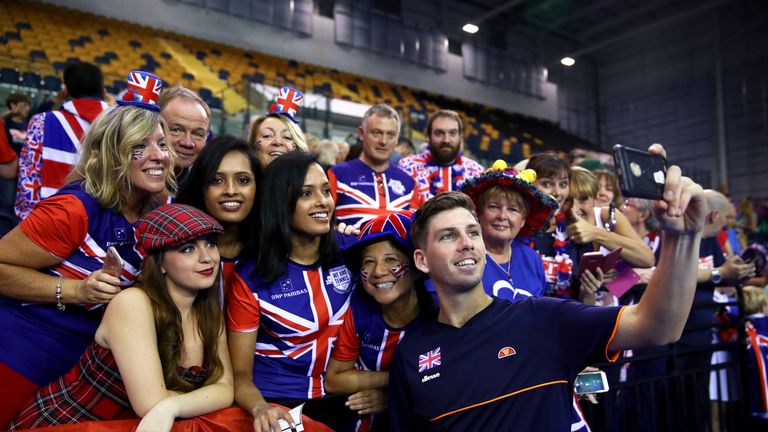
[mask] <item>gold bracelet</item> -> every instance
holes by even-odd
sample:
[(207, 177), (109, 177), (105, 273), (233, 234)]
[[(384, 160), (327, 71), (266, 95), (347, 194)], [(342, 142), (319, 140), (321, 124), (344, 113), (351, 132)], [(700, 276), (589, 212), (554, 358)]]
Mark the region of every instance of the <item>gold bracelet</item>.
[(57, 303), (56, 305), (58, 310), (60, 311), (64, 311), (66, 307), (62, 302), (62, 278), (64, 278), (60, 275), (59, 274), (57, 283), (55, 289), (55, 295)]

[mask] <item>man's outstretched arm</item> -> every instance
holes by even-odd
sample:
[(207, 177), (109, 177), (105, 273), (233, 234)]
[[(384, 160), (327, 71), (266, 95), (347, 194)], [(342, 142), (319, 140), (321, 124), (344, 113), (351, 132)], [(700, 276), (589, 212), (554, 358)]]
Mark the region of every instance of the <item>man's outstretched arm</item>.
[[(652, 345), (660, 345), (673, 342), (679, 339), (690, 311), (696, 287), (698, 267), (699, 248), (708, 207), (707, 200), (700, 186), (688, 178), (683, 176), (679, 167), (671, 165), (667, 171), (665, 186), (664, 199), (655, 203), (655, 210), (663, 235), (661, 256), (657, 267), (640, 302), (625, 309), (620, 318), (617, 332), (609, 348), (613, 351)], [(659, 144), (653, 144), (648, 152), (665, 155), (664, 149)]]

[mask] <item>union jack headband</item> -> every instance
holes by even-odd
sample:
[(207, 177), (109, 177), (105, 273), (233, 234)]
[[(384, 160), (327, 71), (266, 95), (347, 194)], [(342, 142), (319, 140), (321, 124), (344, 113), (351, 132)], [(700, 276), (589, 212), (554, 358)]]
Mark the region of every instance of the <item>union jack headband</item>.
[(162, 87), (162, 80), (150, 73), (142, 71), (137, 70), (129, 72), (127, 83), (128, 86), (121, 100), (117, 100), (117, 103), (122, 106), (135, 106), (154, 111), (160, 112), (160, 108), (157, 103)]
[(296, 118), (298, 110), (303, 104), (304, 94), (297, 90), (287, 86), (280, 89), (276, 98), (276, 102), (271, 105), (269, 109), (269, 114), (277, 114), (286, 116), (296, 124), (301, 123)]

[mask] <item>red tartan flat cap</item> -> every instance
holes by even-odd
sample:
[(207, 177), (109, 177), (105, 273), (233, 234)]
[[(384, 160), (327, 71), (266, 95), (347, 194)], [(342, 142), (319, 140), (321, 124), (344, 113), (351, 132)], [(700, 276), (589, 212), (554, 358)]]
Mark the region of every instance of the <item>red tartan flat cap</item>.
[(147, 254), (155, 251), (182, 244), (208, 234), (223, 234), (223, 228), (215, 219), (194, 207), (182, 204), (168, 204), (157, 208), (141, 217), (137, 222), (137, 232), (139, 243)]

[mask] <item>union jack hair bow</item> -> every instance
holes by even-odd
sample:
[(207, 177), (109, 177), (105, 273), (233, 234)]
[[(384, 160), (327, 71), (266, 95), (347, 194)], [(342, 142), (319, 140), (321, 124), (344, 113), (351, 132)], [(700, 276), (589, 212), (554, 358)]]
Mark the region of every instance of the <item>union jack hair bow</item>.
[(300, 123), (296, 118), (298, 110), (303, 104), (304, 97), (303, 93), (295, 89), (286, 86), (281, 88), (278, 93), (275, 103), (270, 106), (269, 111), (270, 114), (277, 114), (286, 116), (295, 123)]
[(162, 80), (153, 74), (142, 71), (137, 70), (129, 72), (127, 83), (127, 89), (123, 95), (122, 99), (118, 100), (117, 103), (122, 106), (136, 106), (154, 111), (159, 112), (160, 108), (157, 103), (160, 94), (162, 89)]

